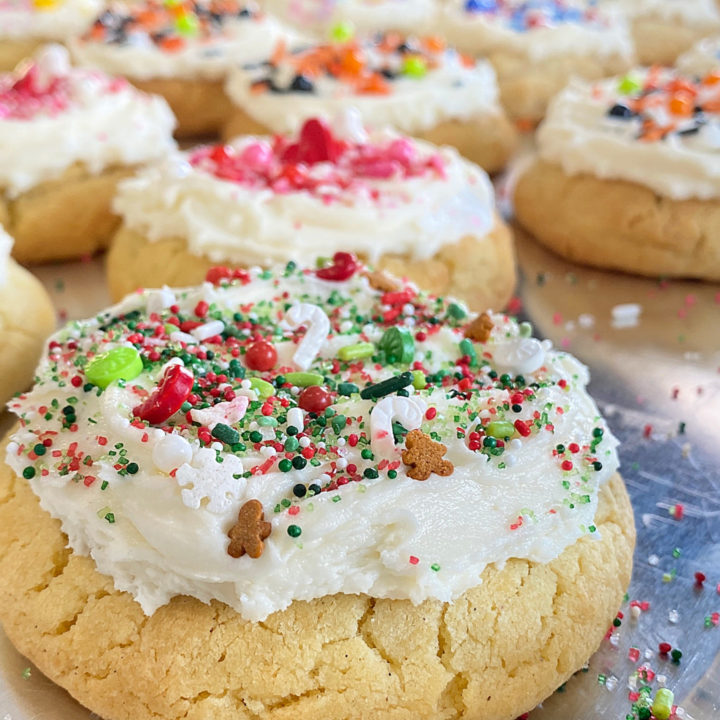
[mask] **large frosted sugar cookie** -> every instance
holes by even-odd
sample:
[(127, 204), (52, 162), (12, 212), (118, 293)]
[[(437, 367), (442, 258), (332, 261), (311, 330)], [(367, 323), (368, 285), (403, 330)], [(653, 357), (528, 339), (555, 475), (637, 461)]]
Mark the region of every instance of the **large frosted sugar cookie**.
[(626, 23), (619, 15), (599, 11), (593, 0), (542, 0), (530, 3), (523, 0), (448, 0), (443, 9), (442, 28), (449, 41), (463, 51), (489, 58), (497, 74), (502, 103), (511, 117), (536, 122), (543, 118), (549, 100), (566, 85), (569, 78), (575, 76), (593, 80), (628, 70), (633, 61), (633, 49)]
[(288, 261), (305, 262), (320, 255), (328, 258), (345, 249), (357, 253), (379, 267), (411, 278), (423, 288), (442, 294), (453, 292), (476, 309), (505, 306), (516, 283), (511, 233), (495, 211), (493, 189), (485, 173), (449, 148), (440, 148), (387, 131), (367, 134), (354, 115), (340, 117), (335, 130), (315, 119), (307, 121), (299, 133), (286, 136), (237, 138), (228, 145), (203, 146), (163, 165), (150, 168), (122, 184), (114, 205), (123, 220), (106, 260), (111, 294), (116, 300), (139, 287), (200, 283), (211, 266), (219, 263), (242, 267)]
[(541, 242), (572, 261), (650, 276), (686, 277), (710, 280), (720, 280), (720, 70), (697, 78), (658, 68), (651, 70), (639, 69), (624, 77), (593, 84), (572, 83), (553, 102), (545, 122), (538, 134), (539, 159), (520, 177), (515, 194), (515, 208), (518, 221)]
[(439, 144), (450, 144), (490, 173), (502, 169), (516, 146), (516, 133), (499, 104), (496, 75), (488, 63), (460, 55), (437, 37), (407, 37), (394, 33), (378, 33), (370, 36), (317, 44), (291, 53), (279, 48), (262, 63), (236, 68), (229, 76), (226, 90), (236, 108), (225, 129), (225, 137), (248, 133), (296, 131), (307, 118), (320, 116), (331, 117), (350, 106), (358, 110), (365, 123), (377, 128), (389, 126), (401, 132)]
[(30, 56), (45, 42), (63, 42), (85, 31), (90, 25), (102, 5), (102, 0), (1, 0), (0, 5), (0, 72), (12, 70), (21, 60)]
[(10, 434), (0, 482), (0, 618), (9, 637), (40, 669), (105, 720), (258, 718), (264, 720), (514, 719), (543, 699), (585, 663), (612, 623), (629, 580), (634, 533), (631, 509), (617, 467), (616, 442), (587, 392), (588, 372), (576, 359), (530, 336), (529, 329), (500, 314), (474, 315), (458, 302), (428, 296), (410, 285), (355, 265), (317, 271), (289, 265), (271, 270), (250, 270), (229, 284), (220, 268), (214, 285), (137, 293), (91, 320), (75, 323), (53, 336), (33, 390), (11, 404), (24, 423)]
[(295, 25), (304, 30), (312, 31), (326, 38), (346, 32), (350, 27), (362, 33), (369, 33), (381, 31), (396, 31), (406, 33), (426, 32), (432, 29), (437, 15), (439, 4), (437, 0), (264, 0), (264, 6), (284, 20)]
[(0, 353), (0, 412), (5, 402), (15, 393), (26, 389), (32, 382), (35, 366), (40, 357), (45, 339), (55, 329), (55, 314), (49, 298), (39, 281), (26, 270), (17, 265), (10, 257), (12, 240), (0, 224), (0, 342), (2, 346)]
[(633, 40), (635, 44), (639, 62), (647, 65), (654, 64), (672, 65), (680, 54), (686, 51), (700, 39), (720, 32), (720, 7), (715, 0), (600, 0), (600, 8), (615, 11), (627, 17), (631, 24)]
[(177, 135), (184, 137), (218, 132), (233, 108), (222, 89), (227, 71), (235, 64), (253, 62), (264, 58), (279, 41), (286, 43), (294, 36), (274, 19), (261, 12), (253, 0), (187, 0), (163, 3), (159, 0), (143, 0), (126, 3), (115, 3), (101, 13), (90, 30), (71, 44), (75, 60), (82, 65), (125, 77), (141, 90), (164, 96), (178, 119)]
[(65, 50), (59, 46), (49, 46), (39, 52), (33, 61), (23, 65), (14, 73), (0, 74), (0, 221), (15, 239), (13, 255), (19, 262), (34, 263), (79, 257), (96, 251), (106, 245), (119, 221), (110, 209), (117, 182), (144, 163), (156, 160), (175, 149), (172, 133), (174, 118), (164, 100), (139, 92), (124, 80), (107, 76), (100, 72), (71, 68)]

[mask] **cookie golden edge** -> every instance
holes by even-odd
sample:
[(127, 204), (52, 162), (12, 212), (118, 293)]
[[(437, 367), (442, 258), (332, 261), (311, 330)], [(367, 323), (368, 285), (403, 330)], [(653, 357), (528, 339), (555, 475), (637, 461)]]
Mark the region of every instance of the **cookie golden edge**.
[(2, 345), (0, 356), (0, 410), (15, 393), (26, 389), (32, 382), (36, 365), (42, 352), (45, 340), (55, 328), (55, 313), (50, 298), (38, 279), (11, 259), (8, 261), (6, 282), (0, 288), (0, 341)]
[(18, 63), (27, 58), (32, 56), (44, 43), (43, 39), (33, 38), (20, 38), (16, 39), (4, 38), (0, 40), (0, 72), (8, 72), (13, 70)]
[(597, 537), (584, 537), (547, 565), (512, 559), (500, 570), (489, 566), (482, 575), (483, 583), (450, 603), (429, 600), (415, 607), (408, 601), (375, 599), (356, 595), (336, 595), (308, 602), (298, 602), (258, 623), (248, 622), (220, 602), (205, 605), (189, 597), (177, 597), (148, 618), (129, 594), (114, 590), (111, 579), (98, 573), (92, 560), (69, 551), (59, 523), (43, 511), (27, 482), (2, 463), (0, 473), (0, 618), (9, 639), (45, 674), (105, 720), (349, 720), (373, 718), (379, 720), (512, 720), (535, 706), (580, 669), (601, 642), (620, 605), (630, 579), (635, 534), (632, 510), (622, 478), (616, 474), (600, 492), (596, 521)]
[(110, 167), (97, 174), (90, 173), (82, 164), (75, 164), (67, 169), (59, 178), (42, 183), (13, 198), (0, 190), (0, 223), (15, 240), (12, 255), (21, 264), (36, 264), (76, 259), (91, 255), (106, 248), (120, 221), (112, 211), (111, 206), (118, 182), (134, 173), (136, 167)]
[(515, 216), (521, 226), (543, 245), (566, 259), (589, 266), (651, 277), (661, 276), (716, 281), (720, 280), (720, 200), (675, 200), (657, 195), (652, 190), (637, 183), (603, 179), (587, 174), (569, 175), (557, 164), (536, 160), (519, 178), (514, 194)]
[(145, 80), (128, 78), (137, 89), (153, 95), (160, 95), (166, 100), (177, 120), (174, 136), (181, 139), (189, 139), (201, 136), (218, 134), (233, 111), (233, 105), (225, 93), (223, 80), (168, 78), (156, 78)]
[[(424, 132), (410, 133), (415, 137), (436, 145), (447, 145), (455, 147), (459, 153), (491, 174), (499, 172), (506, 167), (519, 144), (519, 138), (516, 128), (504, 112), (488, 112), (465, 121), (455, 120), (447, 120)], [(222, 130), (223, 141), (227, 142), (236, 137), (246, 135), (265, 135), (272, 134), (271, 130), (254, 119), (239, 107), (233, 107)]]
[[(503, 309), (512, 296), (517, 280), (513, 237), (510, 229), (498, 216), (492, 230), (482, 237), (466, 236), (456, 243), (444, 245), (436, 255), (426, 260), (414, 260), (405, 256), (386, 254), (374, 266), (400, 277), (407, 277), (423, 289), (437, 295), (450, 294), (466, 302), (471, 309), (481, 311), (491, 308)], [(113, 239), (106, 261), (106, 269), (111, 298), (117, 301), (139, 288), (164, 285), (181, 287), (202, 283), (210, 266), (227, 264), (232, 267), (232, 263), (212, 262), (208, 257), (192, 254), (184, 238), (167, 238), (151, 241), (139, 233), (122, 225)]]

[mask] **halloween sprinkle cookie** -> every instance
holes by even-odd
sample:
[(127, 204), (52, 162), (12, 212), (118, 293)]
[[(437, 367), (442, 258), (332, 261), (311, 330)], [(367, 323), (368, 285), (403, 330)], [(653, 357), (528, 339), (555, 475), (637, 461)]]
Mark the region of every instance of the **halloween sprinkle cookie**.
[(12, 70), (19, 61), (33, 55), (42, 44), (49, 42), (64, 42), (86, 30), (101, 7), (103, 0), (0, 0), (0, 72)]
[(617, 15), (598, 10), (596, 3), (589, 0), (540, 0), (534, 3), (523, 0), (449, 0), (443, 11), (442, 29), (449, 42), (463, 51), (488, 58), (497, 73), (502, 103), (512, 118), (535, 122), (543, 118), (549, 100), (565, 86), (570, 77), (575, 76), (593, 80), (622, 72), (630, 68), (634, 58), (632, 44), (625, 21)]
[(126, 4), (113, 3), (101, 13), (86, 34), (70, 43), (75, 60), (82, 65), (125, 77), (141, 90), (166, 97), (178, 120), (177, 134), (184, 137), (217, 132), (232, 108), (223, 91), (223, 80), (232, 65), (260, 60), (267, 56), (278, 41), (289, 42), (296, 36), (258, 9), (256, 2), (240, 0), (184, 0), (177, 2), (161, 2), (157, 0), (143, 0)]
[(515, 132), (500, 106), (495, 72), (487, 62), (473, 60), (447, 47), (440, 37), (407, 37), (393, 32), (319, 44), (289, 53), (281, 47), (262, 64), (235, 69), (228, 78), (227, 93), (237, 108), (225, 131), (225, 137), (249, 133), (296, 131), (305, 119), (318, 116), (331, 117), (351, 106), (359, 111), (364, 122), (375, 128), (389, 127), (434, 143), (453, 145), (466, 157), (490, 172), (501, 170), (516, 146)]
[(124, 220), (109, 253), (107, 267), (111, 295), (117, 299), (139, 287), (161, 284), (178, 285), (200, 282), (208, 268), (217, 262), (242, 267), (321, 256), (332, 257), (343, 247), (360, 254), (381, 268), (409, 277), (428, 290), (444, 294), (451, 289), (474, 308), (501, 307), (509, 300), (516, 280), (511, 232), (495, 212), (493, 189), (485, 173), (449, 148), (440, 148), (386, 130), (368, 134), (353, 113), (340, 116), (333, 127), (315, 118), (306, 122), (298, 133), (273, 137), (240, 137), (226, 145), (202, 146), (164, 164), (147, 169), (120, 187), (114, 206)]
[(596, 266), (653, 276), (685, 277), (712, 280), (720, 280), (720, 70), (698, 77), (687, 77), (667, 68), (637, 69), (626, 76), (593, 84), (574, 82), (553, 101), (547, 119), (538, 134), (539, 159), (520, 177), (515, 194), (515, 207), (518, 220), (540, 241), (570, 259)]
[(672, 65), (680, 54), (688, 50), (700, 39), (720, 32), (720, 7), (715, 0), (599, 0), (600, 9), (614, 11), (626, 17), (631, 24), (633, 40), (636, 47), (638, 61), (645, 65), (658, 64)]
[(110, 208), (117, 182), (142, 164), (162, 157), (176, 148), (171, 134), (175, 119), (163, 99), (139, 92), (124, 80), (93, 71), (71, 68), (66, 50), (58, 45), (45, 47), (33, 60), (12, 73), (0, 74), (0, 221), (15, 239), (13, 256), (22, 263), (34, 263), (80, 257), (94, 252), (106, 245), (118, 223)]
[[(295, 266), (239, 273), (216, 267), (200, 287), (139, 292), (94, 318), (68, 326), (49, 340), (34, 389), (11, 403), (20, 423), (10, 435), (0, 478), (0, 617), (10, 638), (41, 670), (106, 720), (137, 718), (239, 717), (284, 718), (461, 718), (506, 719), (529, 710), (584, 664), (614, 619), (629, 578), (634, 531), (613, 437), (586, 390), (588, 371), (576, 359), (532, 337), (531, 327), (492, 313), (490, 335), (477, 344), (464, 336), (476, 317), (457, 301), (433, 297), (400, 280), (395, 291), (374, 290), (356, 257), (343, 253), (333, 266), (317, 270)], [(33, 543), (18, 541), (32, 526)]]
[(24, 390), (31, 384), (36, 363), (40, 357), (45, 339), (55, 328), (55, 314), (48, 295), (38, 280), (10, 258), (12, 239), (0, 225), (0, 340), (3, 350), (0, 354), (0, 404), (4, 405), (14, 393)]

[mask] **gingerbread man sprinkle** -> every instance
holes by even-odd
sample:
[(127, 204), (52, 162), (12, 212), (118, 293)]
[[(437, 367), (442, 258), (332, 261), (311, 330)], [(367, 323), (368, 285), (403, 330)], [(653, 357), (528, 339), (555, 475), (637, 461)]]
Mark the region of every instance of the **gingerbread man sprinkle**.
[(393, 292), (399, 289), (399, 284), (392, 278), (381, 271), (365, 272), (365, 276), (368, 280), (370, 286), (374, 289), (384, 293), (387, 292)]
[(447, 450), (446, 446), (432, 440), (430, 436), (417, 429), (408, 433), (406, 440), (406, 449), (402, 453), (402, 460), (410, 468), (407, 472), (408, 476), (419, 481), (426, 481), (432, 473), (442, 476), (450, 476), (454, 470), (454, 465), (443, 457)]
[(263, 540), (271, 534), (271, 524), (264, 520), (264, 510), (260, 501), (253, 499), (245, 503), (241, 508), (238, 515), (238, 520), (228, 533), (230, 541), (227, 552), (232, 558), (238, 558), (246, 554), (255, 560), (262, 555), (264, 548)]
[(482, 342), (486, 342), (489, 338), (494, 325), (490, 317), (487, 313), (484, 312), (474, 320), (464, 329), (464, 336), (474, 341)]

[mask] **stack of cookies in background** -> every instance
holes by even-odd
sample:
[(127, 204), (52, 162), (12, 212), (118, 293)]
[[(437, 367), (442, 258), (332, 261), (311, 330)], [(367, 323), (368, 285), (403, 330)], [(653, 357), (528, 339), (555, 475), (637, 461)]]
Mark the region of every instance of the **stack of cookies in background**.
[[(8, 406), (0, 470), (0, 620), (14, 645), (81, 704), (107, 720), (265, 718), (533, 718), (706, 718), (689, 689), (700, 680), (681, 664), (681, 641), (704, 672), (718, 653), (702, 632), (720, 624), (720, 614), (701, 591), (720, 582), (720, 562), (695, 567), (712, 542), (704, 526), (683, 537), (695, 564), (658, 573), (660, 527), (676, 561), (684, 505), (684, 434), (696, 429), (698, 490), (718, 504), (716, 402), (720, 389), (720, 2), (705, 0), (0, 0), (0, 397)], [(701, 623), (679, 633), (672, 611), (683, 602), (682, 573)], [(650, 600), (669, 609), (668, 642), (641, 624)], [(635, 579), (628, 592), (636, 529), (619, 463), (640, 517)], [(539, 710), (529, 712), (585, 666), (590, 661), (598, 683), (581, 676)], [(7, 711), (24, 720), (36, 711), (19, 689)], [(642, 470), (639, 446), (663, 442)], [(690, 515), (705, 523), (713, 511), (695, 505)]]

